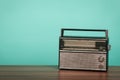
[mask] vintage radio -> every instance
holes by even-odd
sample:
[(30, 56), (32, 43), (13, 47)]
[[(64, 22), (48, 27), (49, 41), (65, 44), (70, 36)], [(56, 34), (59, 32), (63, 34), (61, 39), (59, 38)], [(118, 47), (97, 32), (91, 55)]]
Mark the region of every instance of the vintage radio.
[[(109, 51), (108, 42), (108, 31), (106, 30), (87, 29), (61, 29), (61, 35), (59, 39), (59, 69), (67, 69), (84, 70), (90, 70), (103, 71), (107, 71), (108, 67), (108, 49)], [(78, 31), (95, 32), (101, 32), (105, 33), (105, 34), (104, 38), (102, 35), (102, 37), (96, 36), (97, 37), (89, 36), (65, 36), (64, 33), (66, 31)]]

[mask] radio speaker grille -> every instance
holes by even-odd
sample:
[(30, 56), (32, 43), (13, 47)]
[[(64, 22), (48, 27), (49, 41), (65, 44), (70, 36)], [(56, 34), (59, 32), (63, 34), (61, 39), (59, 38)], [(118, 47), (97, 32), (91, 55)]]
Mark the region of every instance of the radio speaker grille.
[(60, 52), (60, 67), (59, 65), (60, 69), (78, 69), (93, 70), (100, 70), (103, 71), (101, 70), (105, 71), (106, 69), (106, 54), (102, 54), (101, 52), (101, 54), (95, 53), (78, 53), (64, 52)]

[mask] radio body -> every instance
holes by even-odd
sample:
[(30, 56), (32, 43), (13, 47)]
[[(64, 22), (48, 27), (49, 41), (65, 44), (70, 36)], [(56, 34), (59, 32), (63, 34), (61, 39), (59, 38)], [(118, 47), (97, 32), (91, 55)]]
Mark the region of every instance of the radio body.
[[(108, 31), (106, 30), (102, 30), (86, 29), (61, 29), (61, 35), (59, 39), (59, 69), (67, 69), (82, 70), (86, 70), (103, 71), (107, 71), (108, 69), (108, 49), (109, 51), (108, 46)], [(105, 37), (87, 37), (83, 36), (85, 37), (75, 36), (64, 36), (64, 31), (94, 31), (105, 32)]]

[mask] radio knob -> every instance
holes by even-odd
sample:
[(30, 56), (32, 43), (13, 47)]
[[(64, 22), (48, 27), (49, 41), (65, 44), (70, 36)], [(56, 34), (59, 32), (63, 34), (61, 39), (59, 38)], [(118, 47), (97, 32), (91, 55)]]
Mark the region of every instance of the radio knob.
[(103, 69), (105, 67), (101, 64), (99, 65), (98, 66), (99, 69)]
[(100, 62), (104, 62), (104, 57), (100, 56), (99, 58), (98, 56), (98, 61)]

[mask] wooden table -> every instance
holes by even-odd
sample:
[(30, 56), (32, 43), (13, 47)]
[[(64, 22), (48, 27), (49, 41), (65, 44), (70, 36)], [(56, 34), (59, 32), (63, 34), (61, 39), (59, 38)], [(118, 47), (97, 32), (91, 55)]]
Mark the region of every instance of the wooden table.
[(56, 66), (0, 66), (0, 80), (120, 80), (120, 67), (109, 67), (109, 68), (108, 72), (99, 72), (85, 71), (81, 71), (65, 70), (58, 70), (58, 67)]

